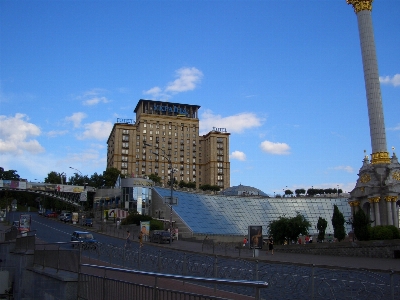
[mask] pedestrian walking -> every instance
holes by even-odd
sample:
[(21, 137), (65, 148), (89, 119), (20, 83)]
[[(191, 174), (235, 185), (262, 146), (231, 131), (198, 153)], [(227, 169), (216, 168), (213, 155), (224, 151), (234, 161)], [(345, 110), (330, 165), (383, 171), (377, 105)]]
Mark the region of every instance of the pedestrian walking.
[(130, 232), (131, 231), (127, 230), (127, 234), (125, 246), (126, 249), (131, 248), (131, 245)]
[(143, 245), (143, 232), (141, 231), (139, 235), (139, 246), (142, 247)]
[(269, 252), (270, 250), (272, 255), (274, 254), (273, 251), (273, 244), (274, 244), (272, 236), (270, 236), (268, 240), (268, 250), (266, 253), (267, 255)]

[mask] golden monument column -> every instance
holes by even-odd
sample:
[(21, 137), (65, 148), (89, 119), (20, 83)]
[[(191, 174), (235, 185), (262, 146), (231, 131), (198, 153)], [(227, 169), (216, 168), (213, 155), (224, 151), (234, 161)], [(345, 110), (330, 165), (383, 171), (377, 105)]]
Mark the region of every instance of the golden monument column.
[(364, 155), (363, 165), (359, 172), (356, 186), (350, 193), (349, 204), (353, 206), (356, 202), (360, 203), (360, 209), (363, 209), (367, 216), (374, 216), (372, 226), (383, 225), (394, 225), (399, 228), (398, 216), (399, 212), (397, 206), (392, 204), (392, 199), (397, 199), (400, 194), (400, 177), (395, 175), (400, 173), (400, 165), (392, 146), (394, 156), (390, 157), (387, 148), (383, 109), (375, 44), (374, 37), (371, 12), (373, 0), (346, 0), (347, 4), (352, 5), (357, 17), (360, 42), (366, 92), (368, 111), (372, 152), (370, 161), (368, 155)]
[(373, 164), (378, 163), (390, 163), (389, 152), (388, 154), (387, 148), (384, 118), (382, 102), (378, 68), (371, 13), (373, 0), (347, 0), (347, 3), (352, 5), (357, 16), (360, 41), (365, 83), (368, 108), (370, 131), (372, 151), (371, 161)]

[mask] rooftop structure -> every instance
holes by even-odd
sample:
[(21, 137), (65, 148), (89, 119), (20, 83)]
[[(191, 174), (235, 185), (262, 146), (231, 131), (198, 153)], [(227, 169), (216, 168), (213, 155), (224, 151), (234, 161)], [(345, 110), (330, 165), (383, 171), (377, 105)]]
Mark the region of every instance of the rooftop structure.
[[(316, 226), (320, 216), (328, 221), (327, 234), (333, 234), (333, 229), (331, 221), (334, 209), (336, 204), (346, 220), (350, 218), (351, 214), (351, 209), (347, 202), (347, 198), (318, 198), (314, 197), (308, 198), (271, 198), (255, 196), (235, 196), (211, 195), (174, 191), (174, 197), (178, 197), (178, 204), (172, 207), (175, 213), (189, 229), (194, 234), (213, 235), (246, 235), (249, 225), (261, 225), (266, 230), (270, 221), (274, 221), (283, 216), (290, 217), (295, 217), (298, 211), (311, 223), (310, 234), (317, 234)], [(152, 196), (153, 204), (162, 202), (165, 197), (169, 197), (170, 193), (169, 189), (154, 186)], [(351, 231), (351, 225), (345, 224), (347, 233)]]

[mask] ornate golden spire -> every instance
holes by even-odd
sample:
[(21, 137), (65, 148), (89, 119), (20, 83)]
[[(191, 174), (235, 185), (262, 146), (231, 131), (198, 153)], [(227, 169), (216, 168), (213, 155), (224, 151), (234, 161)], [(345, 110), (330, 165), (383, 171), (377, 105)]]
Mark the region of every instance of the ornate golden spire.
[(356, 14), (361, 11), (363, 10), (367, 10), (372, 11), (372, 2), (375, 0), (346, 0), (347, 4), (351, 4), (353, 7)]

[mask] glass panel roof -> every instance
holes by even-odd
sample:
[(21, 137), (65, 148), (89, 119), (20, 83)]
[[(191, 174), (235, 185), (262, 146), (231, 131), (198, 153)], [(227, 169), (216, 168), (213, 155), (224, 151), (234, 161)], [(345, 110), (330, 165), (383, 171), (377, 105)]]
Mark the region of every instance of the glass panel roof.
[[(260, 225), (264, 227), (264, 232), (267, 232), (267, 227), (269, 222), (277, 219), (281, 216), (294, 217), (298, 211), (312, 224), (308, 231), (312, 234), (318, 233), (316, 227), (319, 217), (324, 218), (328, 223), (326, 234), (333, 234), (333, 229), (331, 221), (333, 213), (333, 206), (336, 204), (346, 220), (350, 219), (351, 213), (351, 209), (347, 198), (274, 198), (243, 196), (228, 196), (196, 194), (178, 191), (174, 191), (174, 197), (178, 197), (178, 205), (173, 206), (174, 211), (191, 229), (194, 233), (203, 234), (240, 235), (247, 235), (248, 226), (253, 225)], [(162, 197), (169, 197), (171, 192), (170, 189), (154, 187), (155, 192)], [(346, 234), (351, 230), (351, 226), (346, 224)]]

